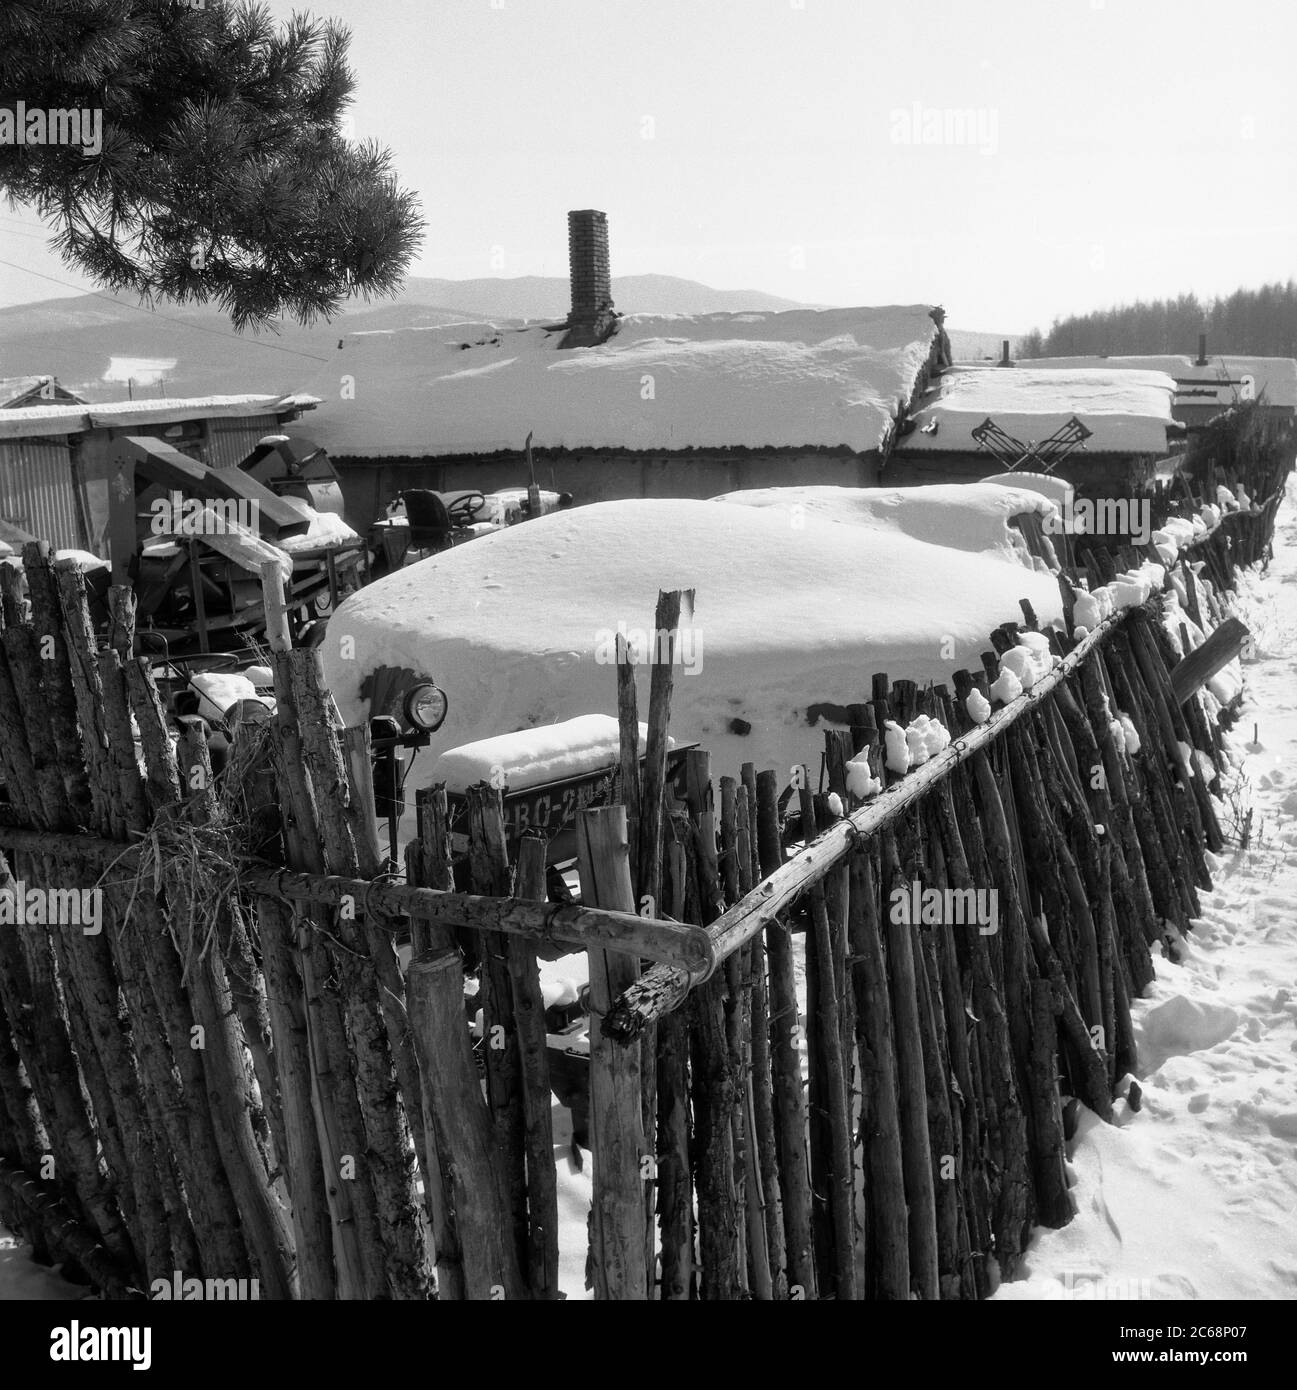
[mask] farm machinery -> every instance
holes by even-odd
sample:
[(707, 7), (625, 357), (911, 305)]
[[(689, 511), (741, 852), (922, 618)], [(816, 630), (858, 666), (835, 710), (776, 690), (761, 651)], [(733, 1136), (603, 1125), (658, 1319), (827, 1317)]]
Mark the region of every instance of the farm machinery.
[(164, 441), (141, 435), (119, 439), (110, 489), (108, 548), (113, 582), (131, 584), (136, 591), (138, 633), (142, 649), (149, 654), (180, 655), (242, 647), (265, 631), (260, 566), (273, 560), (280, 568), (298, 641), (323, 628), (321, 622), (344, 596), (362, 585), (368, 574), (368, 547), (343, 523), (337, 479), (322, 450), (301, 454), (286, 437), (269, 437), (238, 467), (216, 468), (191, 458)]

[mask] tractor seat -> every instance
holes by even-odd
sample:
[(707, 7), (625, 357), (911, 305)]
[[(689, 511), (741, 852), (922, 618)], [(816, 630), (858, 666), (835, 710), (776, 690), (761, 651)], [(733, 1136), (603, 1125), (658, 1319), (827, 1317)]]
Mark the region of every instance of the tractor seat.
[(404, 491), (401, 495), (405, 507), (409, 530), (409, 548), (416, 550), (441, 550), (465, 538), (465, 529), (457, 525), (440, 494), (434, 490), (416, 489)]

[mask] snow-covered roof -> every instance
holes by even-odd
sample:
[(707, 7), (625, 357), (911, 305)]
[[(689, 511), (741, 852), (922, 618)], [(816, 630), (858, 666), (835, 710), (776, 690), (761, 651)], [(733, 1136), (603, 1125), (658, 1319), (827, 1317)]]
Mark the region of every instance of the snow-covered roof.
[(1165, 372), (1104, 368), (1043, 368), (1033, 365), (1008, 368), (975, 366), (948, 369), (914, 415), (918, 427), (901, 440), (897, 452), (928, 451), (974, 452), (979, 446), (970, 433), (989, 418), (1009, 435), (1024, 443), (1043, 441), (1075, 416), (1093, 434), (1084, 445), (1089, 453), (1165, 454), (1175, 383)]
[(10, 402), (18, 402), (31, 395), (43, 390), (56, 393), (65, 401), (80, 402), (82, 398), (61, 385), (51, 374), (29, 374), (25, 375), (0, 378), (0, 407), (8, 408)]
[(913, 392), (937, 331), (926, 305), (899, 307), (622, 317), (612, 338), (596, 347), (560, 349), (561, 325), (470, 323), (348, 334), (338, 358), (338, 371), (355, 379), (354, 398), (328, 402), (319, 419), (321, 438), (333, 455), (383, 456), (476, 454), (521, 449), (529, 431), (536, 447), (668, 450), (695, 448), (843, 447), (862, 452), (880, 447)]
[(1172, 355), (1031, 359), (1025, 366), (1062, 368), (1093, 367), (1153, 370), (1168, 374), (1176, 381), (1176, 405), (1217, 405), (1222, 409), (1233, 403), (1245, 376), (1251, 377), (1257, 396), (1264, 388), (1268, 404), (1297, 410), (1297, 359), (1282, 357), (1260, 357), (1237, 355), (1214, 355), (1202, 366), (1193, 357)]
[[(681, 741), (699, 740), (712, 752), (714, 772), (735, 775), (744, 759), (785, 772), (795, 761), (817, 763), (824, 739), (806, 720), (810, 705), (868, 700), (871, 674), (947, 681), (959, 666), (977, 669), (991, 629), (1020, 615), (1019, 599), (1029, 599), (1043, 623), (1060, 615), (1057, 580), (994, 552), (972, 552), (888, 529), (839, 524), (811, 511), (794, 526), (782, 509), (686, 499), (639, 499), (578, 506), (487, 535), (379, 579), (345, 601), (330, 621), (330, 640), (321, 647), (326, 679), (349, 725), (365, 717), (361, 681), (378, 666), (408, 667), (437, 681), (450, 698), (447, 721), (435, 737), (434, 750), (584, 714), (617, 712), (613, 633), (651, 629), (659, 589), (696, 588), (697, 596), (675, 676), (671, 731)], [(640, 673), (640, 708), (647, 708), (646, 680)]]
[(24, 407), (0, 411), (0, 440), (81, 433), (94, 428), (122, 428), (134, 425), (173, 423), (197, 418), (218, 419), (288, 413), (311, 408), (319, 403), (319, 398), (301, 394), (285, 396), (247, 394), (117, 402), (89, 405), (65, 404)]

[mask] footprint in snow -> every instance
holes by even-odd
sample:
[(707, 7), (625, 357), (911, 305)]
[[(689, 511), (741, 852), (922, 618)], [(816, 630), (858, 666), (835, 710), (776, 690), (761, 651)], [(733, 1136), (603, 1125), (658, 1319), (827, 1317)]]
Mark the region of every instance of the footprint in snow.
[(1293, 1141), (1297, 1141), (1297, 1112), (1288, 1112), (1267, 1117), (1266, 1122), (1271, 1133), (1274, 1137)]

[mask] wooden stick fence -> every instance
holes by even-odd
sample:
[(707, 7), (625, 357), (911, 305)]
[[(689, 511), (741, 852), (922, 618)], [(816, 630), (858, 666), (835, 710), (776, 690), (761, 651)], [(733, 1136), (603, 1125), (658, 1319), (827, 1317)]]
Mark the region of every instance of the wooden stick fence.
[[(618, 665), (622, 804), (579, 815), (581, 905), (544, 903), (544, 845), (525, 839), (510, 860), (498, 789), (472, 789), (467, 828), (472, 892), (455, 892), (445, 790), (421, 792), (404, 884), (380, 876), (365, 730), (343, 730), (309, 652), (289, 650), (273, 587), (266, 591), (277, 709), (271, 726), (240, 726), (227, 770), (217, 777), (195, 728), (171, 729), (147, 664), (134, 658), (131, 593), (112, 591), (113, 635), (101, 651), (79, 577), (36, 546), (23, 555), (30, 615), (11, 569), (0, 568), (0, 895), (16, 905), (29, 886), (95, 913), (93, 923), (29, 914), (0, 925), (0, 1214), (114, 1297), (140, 1296), (182, 1277), (255, 1280), (261, 1298), (557, 1299), (559, 1231), (547, 1042), (536, 952), (587, 951), (591, 984), (592, 1289), (604, 1299), (976, 1298), (1015, 1272), (1033, 1224), (1063, 1225), (1072, 1215), (1063, 1158), (1074, 1098), (1108, 1119), (1136, 1063), (1129, 1004), (1152, 979), (1152, 951), (1189, 929), (1223, 836), (1208, 789), (1227, 771), (1218, 719), (1198, 692), (1207, 658), (1186, 672), (1154, 605), (1122, 612), (1079, 640), (1050, 633), (1058, 664), (1027, 693), (974, 724), (969, 695), (985, 698), (1021, 628), (1008, 623), (991, 635), (982, 669), (924, 689), (877, 674), (844, 727), (826, 732), (820, 787), (804, 768), (788, 805), (778, 776), (749, 764), (715, 784), (706, 753), (688, 754), (682, 800), (665, 779), (673, 662), (662, 652), (649, 673), (648, 757), (638, 762), (634, 669)], [(954, 742), (904, 777), (885, 767), (884, 732), (919, 713), (944, 724)], [(1188, 611), (1209, 632), (1225, 621), (1221, 594), (1256, 536), (1182, 577)], [(1091, 585), (1143, 557), (1128, 548), (1081, 556)], [(675, 635), (693, 595), (662, 595), (655, 627)], [(481, 963), (478, 997), (465, 1005), (465, 944)], [(885, 790), (865, 803), (851, 795), (862, 763)], [(412, 960), (403, 975), (394, 939), (408, 925)]]
[[(35, 546), (24, 557), (32, 621), (11, 579), (5, 587), (0, 651), (0, 769), (8, 798), (0, 815), (0, 891), (8, 904), (36, 895), (97, 904), (91, 928), (35, 912), (0, 926), (0, 1151), (8, 1219), (116, 1295), (182, 1279), (255, 1280), (260, 1297), (441, 1298), (557, 1297), (557, 1217), (544, 1025), (535, 951), (575, 946), (598, 960), (666, 962), (704, 973), (711, 964), (710, 940), (700, 927), (638, 914), (628, 891), (590, 891), (581, 905), (543, 903), (544, 855), (508, 864), (498, 791), (474, 789), (470, 845), (475, 893), (455, 893), (445, 857), (444, 800), (426, 802), (406, 885), (380, 880), (365, 732), (342, 730), (308, 651), (288, 651), (272, 590), (268, 605), (277, 705), (273, 727), (240, 726), (228, 772), (214, 777), (205, 740), (193, 727), (171, 732), (146, 662), (133, 660), (130, 591), (114, 591), (115, 646), (97, 651), (81, 577)], [(486, 1098), (468, 1036), (457, 934), (469, 931), (482, 941)], [(637, 1263), (640, 1297), (651, 1272), (644, 1246), (644, 1190), (637, 1166), (632, 1186), (641, 1228)], [(410, 922), (414, 955), (407, 989), (395, 954), (395, 932)], [(617, 854), (617, 837), (590, 853), (590, 872), (604, 882)], [(608, 1053), (610, 1071), (626, 1070), (620, 1049)], [(632, 977), (609, 974), (610, 996)], [(611, 1274), (607, 1296), (625, 1296)]]
[[(723, 781), (720, 838), (711, 835), (706, 799), (696, 791), (670, 817), (693, 829), (680, 860), (692, 890), (672, 901), (692, 920), (707, 920), (715, 959), (706, 973), (657, 964), (628, 986), (602, 1019), (602, 1033), (625, 1046), (689, 1009), (705, 1038), (711, 1016), (735, 1020), (732, 1038), (694, 1049), (691, 1064), (701, 1297), (893, 1297), (982, 1297), (1015, 1268), (1033, 1222), (1060, 1226), (1072, 1217), (1062, 1154), (1068, 1128), (1061, 1097), (1076, 1097), (1106, 1120), (1136, 1064), (1129, 1005), (1153, 977), (1152, 948), (1188, 925), (1210, 880), (1202, 850), (1223, 843), (1203, 778), (1224, 772), (1223, 753), (1195, 693), (1177, 697), (1169, 673), (1179, 662), (1153, 605), (1121, 611), (1076, 642), (1051, 634), (1057, 665), (979, 726), (966, 713), (970, 692), (986, 696), (1018, 629), (1009, 623), (993, 634), (983, 673), (955, 672), (954, 691), (874, 678), (872, 701), (851, 708), (858, 724), (826, 734), (824, 772), (846, 813), (815, 834), (824, 801), (800, 778), (800, 851), (784, 860), (774, 775)], [(894, 780), (882, 764), (880, 728), (921, 712), (945, 724), (955, 742), (917, 770)], [(995, 927), (895, 910), (934, 889), (970, 901), (985, 893), (996, 902)], [(796, 930), (805, 932), (807, 1092), (803, 1090), (797, 1044), (798, 1001), (782, 965)], [(862, 757), (888, 790), (862, 805), (846, 792), (845, 761)], [(771, 1160), (760, 1166), (721, 1146), (722, 1183), (707, 1176), (719, 1135), (745, 1136)], [(759, 835), (752, 837), (742, 792), (754, 788)], [(764, 1104), (749, 1103), (759, 1054)], [(1137, 750), (1114, 719), (1119, 710), (1137, 732)], [(660, 1153), (680, 1145), (673, 1133), (659, 1131)], [(777, 1241), (769, 1238), (771, 1210), (782, 1215)], [(718, 843), (722, 859), (717, 873), (705, 848)], [(756, 1008), (753, 973), (768, 985)]]

